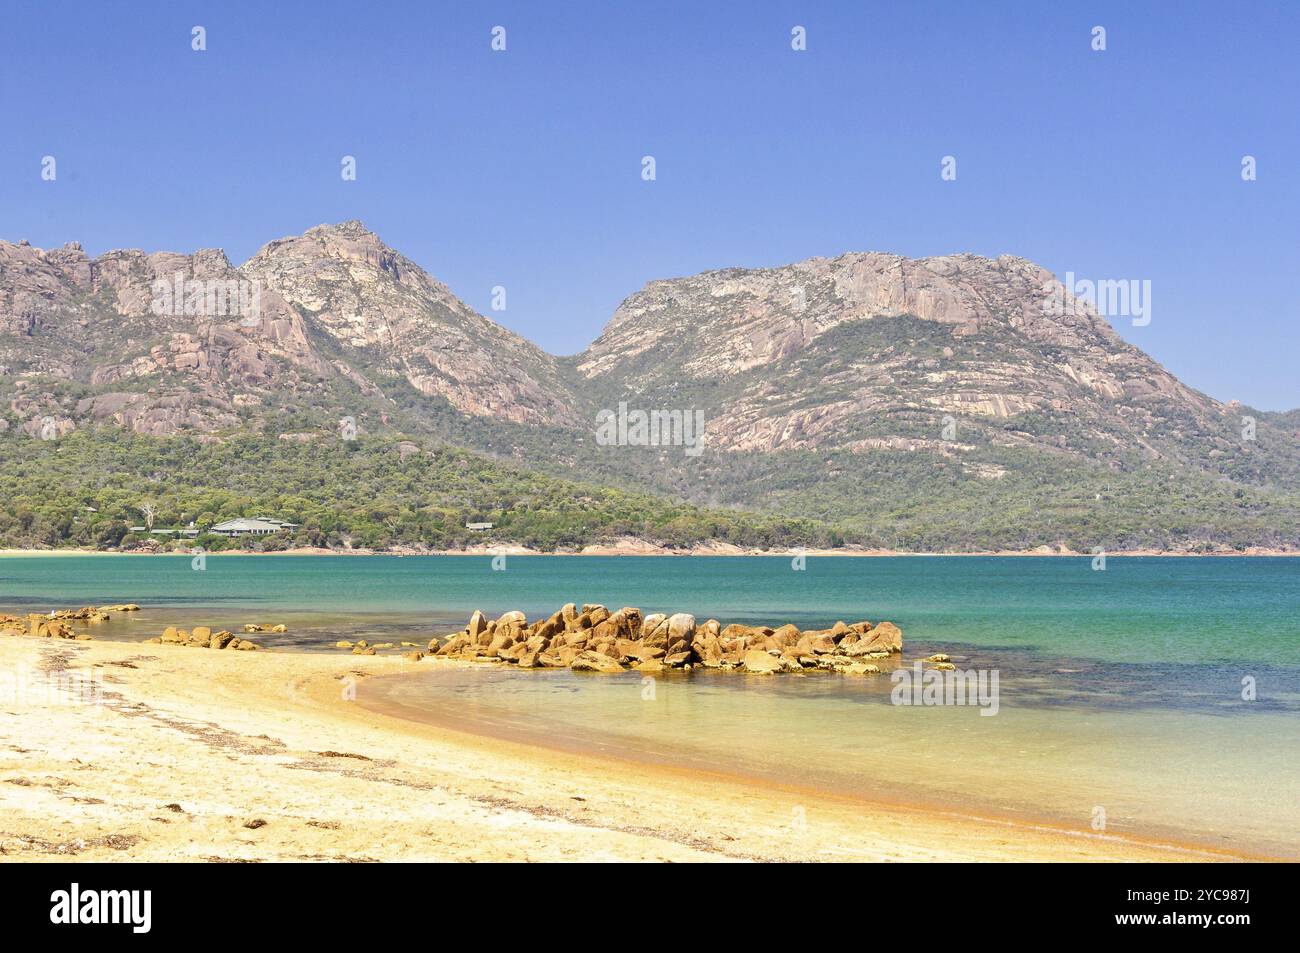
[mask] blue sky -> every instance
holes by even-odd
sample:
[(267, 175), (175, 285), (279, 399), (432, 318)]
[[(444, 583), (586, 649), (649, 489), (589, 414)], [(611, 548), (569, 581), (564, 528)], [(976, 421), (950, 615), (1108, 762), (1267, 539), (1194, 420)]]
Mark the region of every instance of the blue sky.
[[(1152, 281), (1151, 324), (1138, 328), (1117, 317), (1117, 330), (1202, 391), (1272, 410), (1300, 406), (1300, 308), (1292, 291), (1300, 242), (1299, 4), (846, 2), (730, 3), (34, 3), (6, 0), (0, 50), (5, 119), (0, 137), (0, 237), (48, 247), (79, 239), (92, 255), (117, 247), (184, 250), (222, 246), (237, 264), (266, 242), (323, 223), (358, 217), (475, 307), (555, 353), (576, 353), (598, 334), (621, 299), (650, 280), (729, 266), (762, 266), (870, 249), (919, 256), (960, 252), (1025, 255), (1060, 275)], [(1241, 181), (1242, 155), (1257, 157), (1258, 181)], [(792, 26), (807, 27), (807, 52), (790, 50)], [(489, 310), (494, 285), (508, 288), (508, 310)], [(655, 155), (658, 180), (642, 182), (640, 158)], [(940, 180), (942, 156), (957, 157), (957, 181)], [(357, 157), (357, 181), (341, 180), (341, 156)], [(507, 52), (490, 50), (492, 26), (506, 27)], [(42, 156), (57, 158), (57, 181), (41, 181)], [(1090, 49), (1092, 26), (1107, 28), (1106, 52)], [(207, 51), (191, 50), (192, 26), (207, 28)]]

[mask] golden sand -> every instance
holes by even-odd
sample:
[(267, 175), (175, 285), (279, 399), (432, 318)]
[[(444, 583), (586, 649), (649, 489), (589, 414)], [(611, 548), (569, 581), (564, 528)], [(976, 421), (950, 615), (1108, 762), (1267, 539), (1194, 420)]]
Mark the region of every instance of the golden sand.
[(785, 791), (718, 776), (564, 753), (417, 724), (367, 710), (347, 697), (350, 683), (364, 696), (366, 678), (457, 662), (283, 652), (235, 653), (163, 645), (87, 642), (0, 636), (0, 675), (88, 674), (101, 680), (101, 704), (32, 704), (29, 698), (0, 695), (0, 860), (474, 860), (478, 861), (1007, 860), (1147, 861), (1237, 859), (1231, 855), (923, 809)]

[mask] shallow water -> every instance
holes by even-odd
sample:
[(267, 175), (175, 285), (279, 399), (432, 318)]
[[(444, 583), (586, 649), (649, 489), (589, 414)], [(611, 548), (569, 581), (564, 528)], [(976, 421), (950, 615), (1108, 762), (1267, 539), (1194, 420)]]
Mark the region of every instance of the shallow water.
[[(889, 679), (814, 675), (764, 679), (704, 672), (660, 676), (648, 701), (641, 677), (507, 671), (491, 665), (366, 682), (364, 703), (400, 708), (407, 716), (558, 746), (699, 767), (870, 798), (917, 801), (1091, 830), (1101, 808), (1108, 832), (1144, 834), (1239, 851), (1300, 859), (1300, 559), (1109, 558), (1104, 573), (1091, 570), (1091, 558), (809, 558), (801, 573), (786, 558), (508, 557), (506, 571), (492, 571), (490, 557), (207, 557), (203, 571), (192, 570), (190, 557), (0, 558), (0, 612), (22, 613), (93, 603), (137, 601), (144, 611), (95, 628), (96, 638), (146, 638), (170, 624), (235, 628), (247, 622), (287, 623), (289, 634), (260, 641), (321, 650), (338, 638), (425, 642), (432, 633), (459, 628), (474, 607), (495, 613), (519, 607), (535, 618), (569, 601), (691, 612), (700, 618), (822, 626), (839, 619), (892, 619), (905, 630), (907, 660), (945, 650), (961, 668), (999, 672), (998, 715), (981, 717), (978, 707), (892, 705)], [(1255, 700), (1243, 700), (1243, 680), (1254, 680)]]
[(1046, 822), (1089, 832), (1102, 810), (1107, 834), (1135, 835), (1241, 853), (1300, 859), (1297, 699), (1265, 709), (1222, 697), (1162, 706), (1115, 696), (1099, 707), (1088, 703), (1098, 680), (1062, 674), (1049, 678), (1003, 670), (997, 715), (982, 716), (978, 707), (894, 706), (889, 677), (854, 678), (827, 674), (762, 677), (702, 672), (644, 680), (634, 673), (606, 676), (555, 670), (528, 672), (482, 662), (474, 668), (428, 670), (409, 676), (361, 681), (357, 691), (360, 704), (404, 717), (543, 746), (716, 772), (874, 800), (924, 805), (1030, 823)]

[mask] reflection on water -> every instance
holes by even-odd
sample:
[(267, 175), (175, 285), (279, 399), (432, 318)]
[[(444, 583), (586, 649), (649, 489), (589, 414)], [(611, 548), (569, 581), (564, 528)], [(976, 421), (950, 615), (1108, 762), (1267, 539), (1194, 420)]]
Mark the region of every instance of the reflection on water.
[(1300, 730), (1296, 697), (1246, 703), (1231, 676), (1157, 666), (1135, 678), (1131, 667), (1025, 658), (1019, 671), (1004, 670), (999, 713), (983, 718), (976, 707), (901, 707), (890, 704), (890, 679), (827, 675), (756, 677), (710, 672), (662, 675), (650, 684), (634, 673), (606, 677), (551, 670), (525, 672), (488, 664), (363, 681), (359, 703), (403, 717), (550, 747), (736, 775), (874, 800), (920, 803), (1089, 830), (1099, 807), (1110, 833), (1151, 836), (1251, 854), (1300, 858), (1300, 837), (1293, 820), (1300, 797)]

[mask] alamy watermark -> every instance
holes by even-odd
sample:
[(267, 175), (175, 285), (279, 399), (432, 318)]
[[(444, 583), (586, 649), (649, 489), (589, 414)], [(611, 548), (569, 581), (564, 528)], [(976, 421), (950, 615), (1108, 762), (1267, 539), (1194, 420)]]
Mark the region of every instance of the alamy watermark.
[(1130, 317), (1134, 327), (1145, 327), (1151, 323), (1151, 281), (1147, 279), (1078, 279), (1073, 272), (1067, 271), (1064, 282), (1054, 279), (1045, 286), (1042, 311), (1049, 316), (1083, 316), (1090, 310), (1108, 318)]
[(0, 669), (0, 705), (41, 707), (98, 705), (103, 703), (104, 697), (102, 677), (98, 670), (83, 672), (65, 669), (51, 672), (38, 671), (25, 665), (19, 665), (13, 669)]
[(924, 669), (921, 661), (916, 661), (911, 668), (899, 668), (891, 673), (890, 678), (894, 686), (891, 692), (891, 702), (898, 706), (979, 706), (981, 716), (995, 716), (999, 710), (999, 669)]
[(687, 456), (696, 457), (704, 450), (704, 410), (628, 410), (627, 402), (619, 402), (617, 412), (604, 408), (596, 414), (596, 443), (602, 446), (682, 446)]
[(238, 316), (240, 326), (255, 327), (261, 323), (261, 281), (237, 279), (186, 279), (182, 273), (176, 273), (171, 279), (161, 278), (154, 281), (151, 286), (152, 293), (151, 312), (157, 316), (184, 316), (201, 317)]

